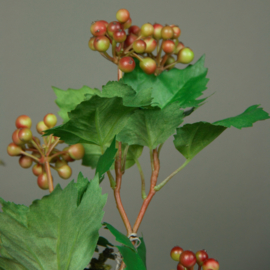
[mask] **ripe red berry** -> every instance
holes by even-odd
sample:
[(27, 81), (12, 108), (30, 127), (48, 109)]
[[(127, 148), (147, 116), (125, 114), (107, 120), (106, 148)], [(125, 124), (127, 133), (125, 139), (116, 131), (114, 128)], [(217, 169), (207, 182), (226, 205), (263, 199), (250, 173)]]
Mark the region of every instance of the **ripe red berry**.
[(14, 131), (12, 135), (12, 139), (15, 144), (18, 145), (22, 145), (25, 143), (19, 139), (18, 134), (20, 130), (21, 129), (18, 129)]
[(182, 265), (183, 264), (178, 263), (177, 268), (177, 270), (189, 270), (187, 268)]
[(48, 182), (48, 178), (46, 173), (43, 173), (39, 175), (37, 179), (37, 183), (40, 188), (44, 190), (48, 189), (49, 187)]
[(26, 115), (22, 115), (17, 118), (15, 123), (17, 128), (19, 129), (22, 128), (31, 128), (32, 123), (31, 118)]
[(120, 70), (126, 73), (132, 72), (134, 69), (136, 65), (134, 59), (131, 57), (124, 57), (120, 59), (118, 66)]
[[(166, 61), (164, 66), (166, 67), (167, 66), (173, 64), (171, 63), (176, 63), (176, 62), (173, 56), (169, 56)], [(175, 64), (173, 65), (166, 69), (168, 69), (169, 70), (173, 68), (174, 68)]]
[(194, 58), (194, 54), (192, 50), (190, 48), (186, 47), (186, 48), (181, 49), (178, 54), (177, 58), (177, 62), (184, 63), (182, 64), (187, 64), (191, 62)]
[(82, 144), (78, 143), (78, 144), (71, 145), (68, 149), (68, 152), (72, 159), (78, 160), (82, 158), (83, 157), (85, 152), (84, 148)]
[(22, 148), (14, 143), (10, 143), (7, 148), (7, 151), (10, 156), (17, 156), (21, 154)]
[(23, 128), (18, 132), (18, 136), (21, 141), (26, 142), (30, 141), (32, 138), (32, 133), (30, 129), (28, 128)]
[(153, 74), (155, 72), (156, 68), (156, 62), (151, 58), (147, 57), (141, 60), (143, 61), (140, 61), (140, 66), (143, 71), (148, 74)]
[(39, 134), (43, 134), (43, 131), (47, 130), (49, 128), (45, 125), (44, 121), (42, 121), (38, 122), (38, 124), (36, 125), (36, 129)]
[(205, 261), (204, 262), (202, 266), (202, 270), (219, 270), (219, 265), (218, 261), (214, 260), (216, 259), (210, 258)]
[(152, 37), (148, 37), (144, 39), (145, 44), (146, 42), (146, 47), (145, 51), (146, 53), (150, 53), (154, 51), (157, 45), (157, 41), (153, 38)]
[(60, 167), (57, 168), (58, 175), (62, 178), (64, 179), (68, 179), (71, 175), (72, 174), (72, 170), (71, 167), (66, 164), (67, 165), (64, 165)]
[(116, 14), (116, 18), (120, 23), (124, 23), (130, 18), (130, 14), (128, 10), (124, 9), (119, 9), (121, 10), (118, 10)]
[(43, 173), (43, 166), (40, 164), (35, 164), (32, 169), (32, 171), (34, 175), (38, 176)]
[(153, 25), (154, 29), (153, 37), (157, 40), (161, 39), (161, 31), (163, 27), (161, 24), (154, 23), (156, 24)]
[(180, 256), (183, 251), (183, 249), (181, 247), (177, 246), (176, 246), (172, 248), (170, 254), (171, 258), (176, 261), (179, 261)]
[(176, 47), (174, 42), (171, 40), (165, 40), (162, 44), (162, 49), (165, 53), (170, 54), (172, 54), (174, 52), (175, 48)]
[(105, 24), (105, 25), (107, 29), (108, 23), (108, 22), (104, 20), (99, 20), (96, 22), (100, 22)]
[(179, 42), (176, 46), (175, 51), (174, 49), (174, 54), (177, 55), (178, 55), (179, 51), (184, 48), (185, 48), (184, 44), (181, 42)]
[(122, 24), (116, 21), (112, 21), (114, 22), (110, 22), (107, 27), (107, 31), (110, 36), (113, 37), (113, 34), (116, 30), (123, 29), (122, 25), (120, 25)]
[(48, 128), (51, 128), (55, 126), (57, 122), (57, 118), (54, 114), (50, 113), (48, 114), (46, 114), (43, 119), (43, 120), (45, 124)]
[(134, 25), (130, 27), (128, 31), (129, 34), (133, 34), (137, 36), (141, 35), (140, 34), (141, 29), (137, 26), (135, 25)]
[(173, 30), (174, 33), (173, 38), (176, 39), (180, 36), (181, 32), (181, 29), (177, 26), (171, 26)]
[(206, 251), (204, 250), (200, 250), (198, 251), (197, 251), (195, 255), (196, 255), (196, 258), (197, 264), (201, 266), (202, 265), (204, 261), (208, 259), (208, 255)]
[(98, 36), (100, 37), (96, 37), (94, 41), (94, 46), (96, 50), (100, 52), (104, 52), (108, 50), (110, 46), (110, 41), (107, 37), (103, 36)]
[(172, 39), (174, 35), (173, 29), (169, 26), (164, 26), (161, 31), (161, 35), (162, 39), (166, 40), (167, 39)]
[(141, 31), (141, 35), (145, 37), (152, 36), (154, 32), (154, 28), (152, 24), (148, 23), (147, 23), (143, 25), (142, 24)]
[(31, 158), (27, 156), (21, 156), (19, 160), (19, 163), (22, 168), (27, 168), (31, 167), (33, 161), (32, 158)]
[(133, 50), (137, 53), (144, 53), (146, 49), (146, 45), (145, 41), (144, 41), (140, 39), (141, 40), (138, 40), (134, 41), (133, 46)]
[(179, 262), (185, 267), (190, 268), (196, 264), (196, 257), (195, 255), (192, 251), (186, 250), (182, 252), (180, 256)]
[(125, 41), (127, 36), (124, 30), (120, 29), (118, 30), (116, 30), (113, 34), (113, 38), (116, 42), (120, 43)]
[(133, 44), (134, 41), (137, 40), (138, 37), (137, 36), (133, 34), (129, 34), (128, 36), (127, 34), (127, 37), (124, 43), (124, 48), (126, 48), (130, 46), (132, 44)]
[(105, 34), (107, 30), (106, 24), (104, 22), (100, 21), (97, 21), (95, 22), (91, 25), (90, 30), (94, 37), (95, 36), (101, 36), (105, 35)]
[(127, 29), (130, 28), (130, 27), (132, 23), (132, 19), (130, 17), (126, 22), (122, 24), (123, 29)]

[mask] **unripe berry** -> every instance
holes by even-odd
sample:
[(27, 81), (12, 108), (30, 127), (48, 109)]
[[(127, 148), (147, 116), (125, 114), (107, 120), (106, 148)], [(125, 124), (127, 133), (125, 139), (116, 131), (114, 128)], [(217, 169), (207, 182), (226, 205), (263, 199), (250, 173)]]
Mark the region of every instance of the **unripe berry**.
[[(167, 67), (165, 66), (171, 65), (171, 64), (176, 62), (174, 58), (175, 57), (169, 56), (166, 61), (164, 66)], [(173, 68), (174, 68), (175, 64), (173, 65), (166, 69), (168, 69), (169, 70)]]
[(72, 171), (71, 167), (66, 164), (67, 165), (60, 166), (62, 167), (57, 168), (58, 175), (62, 178), (65, 179), (67, 179), (71, 176), (72, 172)]
[(122, 27), (123, 25), (123, 29), (127, 29), (130, 28), (130, 27), (132, 23), (132, 19), (130, 18), (124, 23), (123, 23)]
[(49, 187), (47, 174), (45, 173), (43, 173), (39, 175), (37, 179), (37, 183), (40, 188), (44, 190), (48, 189)]
[(27, 168), (31, 167), (33, 161), (31, 157), (25, 156), (21, 156), (19, 160), (19, 163), (22, 168)]
[(20, 130), (21, 129), (18, 129), (14, 131), (12, 135), (12, 138), (13, 142), (17, 145), (24, 145), (24, 142), (19, 139), (18, 134)]
[(177, 26), (171, 26), (173, 30), (173, 34), (174, 32), (173, 37), (175, 39), (176, 39), (180, 36), (181, 32), (181, 29)]
[(15, 123), (17, 128), (19, 129), (22, 128), (31, 128), (32, 122), (30, 117), (26, 115), (22, 115), (17, 118)]
[(179, 261), (180, 256), (183, 251), (184, 250), (180, 247), (178, 246), (174, 246), (176, 247), (173, 247), (170, 253), (171, 258), (176, 261)]
[(177, 62), (184, 63), (182, 64), (187, 64), (191, 62), (194, 58), (194, 54), (192, 50), (190, 48), (186, 47), (186, 48), (181, 49), (178, 54), (177, 58)]
[(196, 257), (195, 255), (192, 251), (186, 250), (182, 252), (180, 256), (179, 262), (185, 267), (190, 268), (196, 264)]
[(124, 23), (130, 18), (130, 14), (128, 10), (124, 9), (119, 9), (121, 10), (118, 10), (116, 14), (116, 18), (120, 23)]
[(124, 57), (120, 59), (118, 66), (120, 70), (126, 73), (132, 72), (134, 69), (136, 65), (134, 59), (131, 57)]
[(36, 129), (39, 134), (43, 134), (44, 131), (48, 129), (49, 128), (45, 125), (44, 121), (42, 121), (38, 122), (38, 124), (36, 125)]
[(103, 36), (99, 36), (101, 37), (96, 37), (94, 41), (94, 46), (96, 50), (100, 52), (104, 52), (108, 50), (110, 46), (110, 41), (107, 37)]
[(91, 37), (88, 42), (88, 45), (91, 50), (96, 51), (95, 46), (94, 48), (94, 43), (95, 37)]
[(102, 36), (106, 34), (107, 28), (105, 23), (101, 21), (97, 21), (95, 22), (91, 25), (90, 30), (94, 37), (95, 36)]
[(144, 41), (140, 39), (141, 40), (138, 40), (134, 41), (133, 46), (133, 50), (137, 53), (144, 53), (146, 49), (146, 45), (145, 41)]
[(146, 47), (145, 51), (146, 53), (150, 53), (154, 51), (157, 45), (157, 41), (151, 37), (148, 37), (144, 39), (145, 44), (146, 42)]
[(69, 147), (65, 147), (62, 151), (67, 151), (65, 154), (62, 154), (62, 158), (66, 161), (68, 162), (72, 162), (75, 161), (73, 158), (72, 159), (68, 151), (69, 150)]
[[(84, 148), (82, 144), (78, 143), (78, 144), (71, 145), (68, 150), (68, 152), (71, 157), (72, 158), (76, 160), (78, 160), (82, 158), (83, 158), (85, 152)], [(132, 60), (134, 61), (133, 58)]]
[(43, 173), (43, 166), (40, 164), (35, 164), (32, 169), (32, 171), (34, 175), (38, 176)]
[(58, 159), (55, 164), (55, 167), (58, 168), (62, 167), (63, 165), (67, 165), (67, 162), (64, 160), (60, 160)]
[(130, 46), (132, 44), (134, 43), (132, 42), (136, 42), (135, 41), (138, 37), (137, 36), (133, 34), (129, 34), (128, 36), (127, 34), (127, 37), (124, 43), (124, 48), (126, 48)]
[(152, 36), (154, 32), (154, 28), (152, 24), (148, 23), (147, 23), (143, 25), (142, 24), (141, 31), (141, 35), (145, 37)]
[(183, 264), (178, 263), (177, 268), (177, 270), (189, 270), (187, 268), (182, 265)]
[(143, 61), (140, 61), (140, 66), (143, 71), (148, 74), (153, 74), (155, 72), (156, 68), (156, 62), (151, 58), (147, 57), (141, 60)]
[(219, 270), (219, 265), (218, 261), (214, 260), (216, 259), (210, 258), (205, 261), (204, 262), (202, 266), (202, 270)]
[(185, 48), (184, 44), (181, 42), (179, 42), (176, 46), (175, 51), (174, 49), (174, 54), (177, 55), (178, 55), (179, 51), (184, 48)]
[(173, 29), (169, 26), (164, 26), (161, 31), (161, 35), (162, 39), (166, 40), (167, 39), (172, 39), (174, 35), (174, 33)]
[(205, 260), (206, 261), (208, 259), (208, 255), (206, 251), (204, 250), (200, 250), (198, 251), (197, 251), (195, 255), (196, 255), (196, 258), (197, 264), (201, 266)]
[(128, 31), (129, 34), (133, 34), (137, 36), (141, 35), (140, 34), (141, 29), (137, 26), (135, 25), (134, 25), (130, 27)]
[(163, 27), (161, 24), (156, 23), (153, 25), (154, 29), (153, 37), (157, 40), (161, 39), (161, 31)]
[(30, 141), (32, 138), (32, 133), (30, 129), (28, 128), (23, 128), (18, 132), (18, 136), (21, 141), (26, 142)]
[(116, 21), (112, 21), (114, 22), (110, 22), (107, 27), (107, 31), (110, 36), (113, 37), (113, 34), (116, 30), (123, 29), (122, 25), (120, 25), (122, 24)]
[(120, 29), (118, 30), (116, 30), (113, 34), (113, 38), (116, 42), (120, 43), (125, 41), (127, 36), (124, 30)]
[(17, 156), (21, 154), (22, 148), (14, 143), (10, 143), (7, 148), (7, 151), (10, 156)]
[(176, 47), (174, 42), (171, 40), (165, 40), (162, 44), (162, 49), (165, 53), (170, 54), (172, 54), (174, 52), (175, 48)]
[(43, 120), (45, 124), (48, 128), (52, 128), (56, 125), (57, 121), (57, 117), (54, 114), (50, 113), (48, 114), (46, 114), (43, 119)]

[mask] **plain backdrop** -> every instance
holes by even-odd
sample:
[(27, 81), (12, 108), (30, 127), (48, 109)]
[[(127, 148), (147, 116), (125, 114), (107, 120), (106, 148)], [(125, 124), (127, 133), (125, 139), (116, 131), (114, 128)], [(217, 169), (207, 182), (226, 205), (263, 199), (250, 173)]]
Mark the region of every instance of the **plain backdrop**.
[[(207, 121), (212, 122), (242, 113), (246, 108), (254, 104), (261, 104), (266, 111), (270, 112), (270, 55), (269, 51), (270, 39), (270, 1), (248, 0), (221, 1), (217, 0), (165, 0), (110, 1), (106, 0), (92, 1), (88, 0), (72, 1), (30, 1), (0, 0), (0, 67), (1, 139), (0, 158), (7, 164), (1, 167), (0, 196), (7, 200), (22, 204), (30, 205), (34, 199), (39, 198), (49, 193), (39, 189), (31, 169), (22, 169), (18, 164), (18, 158), (7, 156), (6, 147), (11, 141), (11, 136), (15, 128), (15, 119), (22, 114), (30, 115), (34, 125), (48, 113), (57, 113), (58, 109), (54, 101), (55, 96), (50, 86), (54, 86), (64, 89), (71, 88), (78, 89), (84, 85), (99, 88), (110, 80), (116, 80), (117, 67), (89, 49), (90, 26), (93, 21), (103, 19), (109, 21), (115, 20), (115, 12), (121, 8), (127, 8), (130, 12), (133, 23), (140, 26), (145, 23), (178, 24), (182, 31), (180, 40), (187, 46), (191, 47), (195, 53), (194, 63), (201, 55), (206, 54), (206, 65), (209, 69), (208, 75), (209, 80), (207, 95), (214, 93), (201, 108), (187, 118), (185, 122)], [(176, 262), (172, 261), (169, 256), (171, 248), (176, 245), (196, 251), (205, 247), (210, 256), (219, 260), (222, 269), (250, 270), (255, 269), (270, 269), (270, 212), (270, 183), (269, 179), (270, 171), (270, 120), (257, 122), (254, 127), (241, 130), (230, 128), (200, 153), (193, 160), (181, 173), (176, 176), (153, 198), (139, 231), (139, 235), (143, 234), (147, 249), (147, 265), (150, 270), (165, 270), (176, 269)], [(134, 223), (142, 202), (140, 195), (140, 179), (138, 170), (134, 167), (124, 175), (121, 193), (124, 206), (132, 224)], [(175, 149), (171, 137), (164, 146), (161, 153), (161, 169), (159, 182), (183, 163), (184, 159)], [(108, 194), (108, 201), (105, 210), (104, 221), (108, 222), (124, 233), (125, 229), (115, 205), (112, 191), (106, 178), (102, 183), (103, 192)], [(77, 162), (72, 164), (73, 178), (77, 177), (79, 170), (90, 179), (95, 172)], [(140, 160), (147, 179), (150, 177), (149, 154), (146, 148)], [(55, 182), (65, 187), (69, 180), (60, 180), (53, 171)], [(107, 231), (101, 229), (101, 234), (114, 241)]]

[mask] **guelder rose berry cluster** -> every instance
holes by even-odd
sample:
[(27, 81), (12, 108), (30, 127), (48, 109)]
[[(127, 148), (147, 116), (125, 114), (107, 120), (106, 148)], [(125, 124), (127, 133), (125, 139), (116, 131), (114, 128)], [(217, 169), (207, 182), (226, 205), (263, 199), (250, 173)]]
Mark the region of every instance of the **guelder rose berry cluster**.
[[(144, 24), (141, 28), (133, 24), (128, 10), (124, 9), (120, 9), (116, 14), (117, 21), (108, 22), (103, 20), (95, 21), (91, 26), (90, 30), (93, 35), (90, 39), (88, 44), (91, 49), (98, 52), (107, 59), (116, 64), (117, 64), (120, 70), (126, 73), (133, 71), (136, 65), (134, 58), (138, 58), (140, 67), (145, 73), (158, 75), (164, 70), (172, 69), (176, 63), (188, 64), (193, 60), (194, 56), (193, 51), (178, 40), (182, 30), (176, 25), (167, 25), (163, 26), (157, 23), (153, 24), (148, 23)], [(107, 53), (107, 52), (111, 44), (112, 48), (112, 56)], [(156, 54), (153, 53), (156, 49)]]
[(196, 252), (196, 254), (189, 250), (184, 250), (180, 247), (179, 246), (175, 246), (171, 251), (170, 255), (172, 259), (179, 262), (177, 266), (177, 270), (195, 270), (195, 268), (194, 268), (197, 263), (198, 266), (197, 270), (219, 270), (219, 262), (212, 258), (208, 258), (208, 254), (207, 254), (206, 250), (200, 250)]
[[(30, 168), (33, 163), (37, 163), (31, 168), (34, 175), (38, 176), (37, 181), (38, 186), (42, 189), (49, 189), (49, 183), (50, 167), (56, 170), (61, 178), (68, 179), (72, 173), (71, 167), (67, 163), (82, 158), (84, 155), (84, 149), (81, 144), (77, 144), (66, 147), (61, 151), (55, 148), (60, 143), (64, 143), (59, 138), (51, 135), (49, 136), (43, 136), (43, 144), (41, 144), (39, 138), (33, 136), (31, 131), (32, 121), (27, 115), (20, 115), (15, 122), (17, 128), (12, 135), (13, 142), (8, 145), (7, 151), (10, 156), (20, 156), (19, 161), (20, 166), (24, 168)], [(53, 114), (47, 114), (42, 121), (39, 122), (36, 126), (37, 132), (42, 135), (44, 131), (55, 126), (57, 122), (57, 117)]]

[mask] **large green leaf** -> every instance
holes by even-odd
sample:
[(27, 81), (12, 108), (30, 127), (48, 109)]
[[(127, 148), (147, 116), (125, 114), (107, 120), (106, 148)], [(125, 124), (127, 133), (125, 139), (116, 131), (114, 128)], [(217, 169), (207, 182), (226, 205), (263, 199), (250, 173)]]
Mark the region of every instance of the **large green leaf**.
[(143, 237), (139, 237), (139, 238), (141, 241), (141, 243), (137, 249), (139, 255), (143, 262), (146, 268), (146, 248), (145, 243)]
[[(89, 182), (80, 173), (76, 184), (73, 180), (63, 191), (59, 184), (51, 194), (33, 202), (30, 207), (7, 202), (0, 198), (3, 212), (0, 215), (1, 251), (1, 256), (4, 254), (10, 254), (0, 258), (0, 265), (3, 269), (52, 270), (58, 269), (62, 270), (66, 269), (73, 270), (83, 269), (88, 264), (92, 257), (99, 237), (98, 232), (101, 226), (101, 221), (104, 213), (102, 209), (105, 205), (107, 196), (101, 194), (98, 176)], [(14, 262), (7, 259), (14, 258)], [(22, 266), (16, 266), (16, 262)]]
[(127, 124), (123, 130), (117, 135), (117, 140), (126, 143), (130, 145), (137, 145), (148, 146), (151, 150), (158, 146), (158, 144), (165, 142), (168, 137), (174, 133), (176, 128), (183, 122), (183, 111), (179, 110), (179, 104), (174, 103), (161, 110), (160, 108), (145, 110), (137, 110), (130, 118)]
[(84, 143), (87, 142), (101, 146), (103, 148), (108, 144), (110, 144), (115, 135), (119, 133), (126, 124), (130, 116), (132, 115), (134, 108), (122, 106), (122, 98), (117, 97), (111, 98), (102, 98), (98, 96), (93, 96), (90, 100), (84, 101), (77, 106), (75, 110), (71, 111), (69, 115), (70, 120), (66, 123), (60, 126), (45, 131), (45, 135), (53, 134), (62, 139), (68, 144), (72, 144), (80, 142)]
[(84, 143), (83, 145), (85, 150), (85, 153), (82, 161), (82, 165), (89, 166), (94, 169), (97, 165), (99, 159), (102, 154), (102, 151), (100, 146), (95, 144)]
[(132, 87), (136, 92), (138, 96), (140, 92), (140, 99), (144, 101), (145, 104), (151, 104), (153, 106), (158, 106), (162, 108), (166, 107), (168, 104), (176, 102), (183, 108), (192, 107), (198, 107), (205, 98), (198, 100), (197, 98), (201, 96), (206, 89), (206, 85), (209, 79), (206, 78), (207, 72), (207, 68), (204, 67), (205, 56), (202, 56), (194, 65), (190, 65), (184, 69), (177, 69), (175, 68), (169, 71), (162, 72), (159, 76), (145, 74), (140, 68), (137, 63), (136, 67), (133, 72), (125, 74), (123, 78), (124, 82)]

